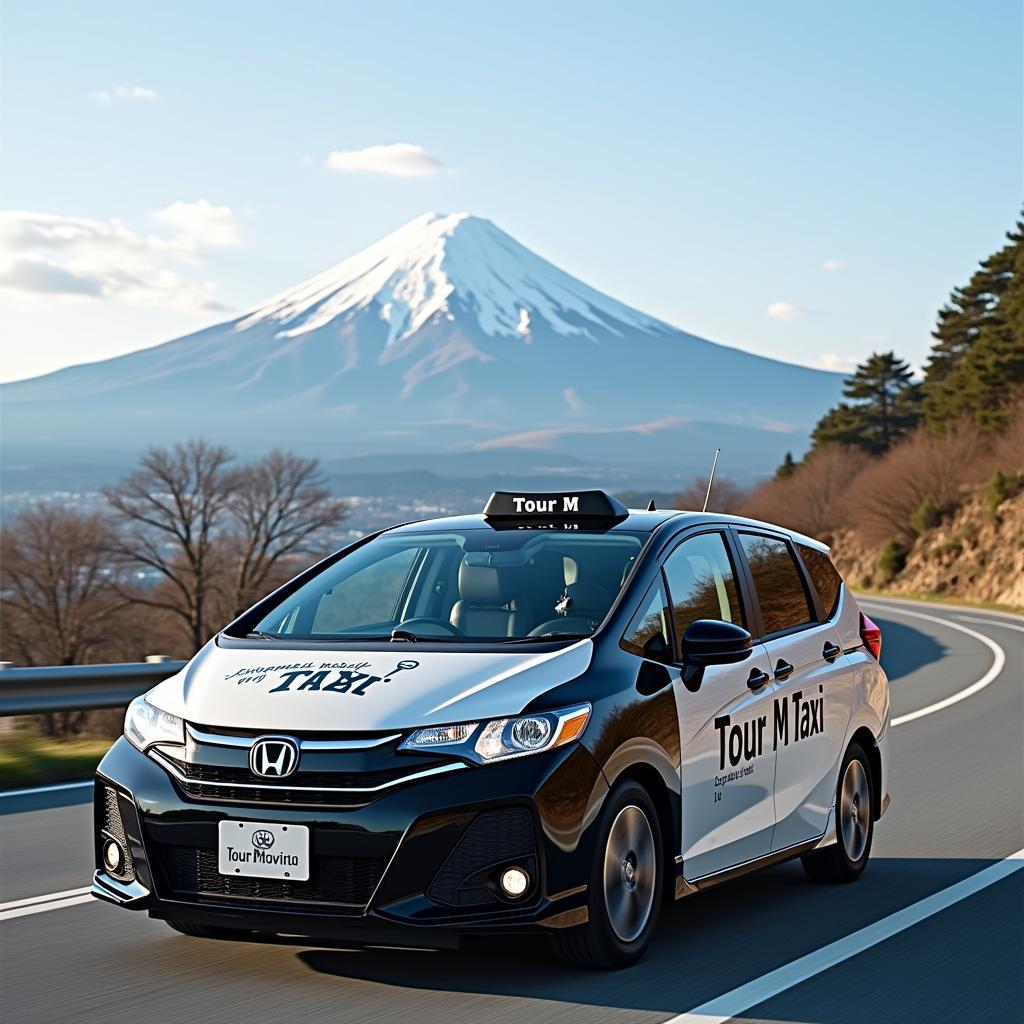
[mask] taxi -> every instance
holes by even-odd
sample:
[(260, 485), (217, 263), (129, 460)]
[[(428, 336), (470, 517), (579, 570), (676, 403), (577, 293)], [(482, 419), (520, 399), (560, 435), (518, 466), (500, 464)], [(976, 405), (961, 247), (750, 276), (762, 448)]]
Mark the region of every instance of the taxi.
[(708, 512), (629, 510), (603, 491), (492, 494), (482, 514), (411, 523), (375, 533), (315, 564), (224, 628), (179, 672), (130, 704), (123, 733), (96, 770), (94, 895), (196, 937), (452, 948), (473, 935), (501, 932), (545, 933), (557, 955), (577, 965), (609, 969), (635, 962), (649, 945), (663, 904), (780, 860), (799, 857), (812, 881), (854, 882), (869, 862), (874, 826), (888, 806), (889, 687), (879, 661), (881, 632), (860, 610), (822, 543), (770, 524)]

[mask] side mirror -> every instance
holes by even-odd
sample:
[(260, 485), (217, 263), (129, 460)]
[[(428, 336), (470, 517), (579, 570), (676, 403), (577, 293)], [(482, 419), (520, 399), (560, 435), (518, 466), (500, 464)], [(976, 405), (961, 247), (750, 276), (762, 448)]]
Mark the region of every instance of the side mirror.
[(719, 620), (701, 619), (691, 623), (685, 631), (682, 642), (684, 662), (697, 668), (720, 664), (731, 664), (741, 662), (751, 654), (752, 638), (747, 630), (733, 623)]

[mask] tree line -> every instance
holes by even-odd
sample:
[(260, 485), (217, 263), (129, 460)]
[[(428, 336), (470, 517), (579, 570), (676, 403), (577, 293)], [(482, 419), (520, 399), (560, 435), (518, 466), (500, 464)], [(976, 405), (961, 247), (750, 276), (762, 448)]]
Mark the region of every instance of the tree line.
[(3, 568), (3, 629), (0, 635), (0, 658), (21, 665), (53, 665), (138, 659), (156, 653), (189, 658), (217, 630), (292, 575), (311, 558), (321, 554), (346, 514), (345, 503), (331, 495), (318, 461), (278, 449), (257, 460), (240, 464), (227, 448), (199, 439), (164, 448), (150, 448), (123, 479), (104, 490), (105, 511), (86, 512), (43, 502), (12, 515), (0, 531), (0, 562)]

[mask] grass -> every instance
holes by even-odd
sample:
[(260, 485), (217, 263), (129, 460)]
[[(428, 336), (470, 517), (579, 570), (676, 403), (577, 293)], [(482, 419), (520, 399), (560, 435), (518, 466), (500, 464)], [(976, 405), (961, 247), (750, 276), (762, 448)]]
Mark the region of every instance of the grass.
[(47, 738), (29, 730), (19, 730), (8, 733), (0, 733), (0, 790), (88, 779), (102, 757), (111, 745), (111, 739), (80, 739), (58, 740)]
[(993, 602), (973, 600), (955, 597), (937, 593), (880, 591), (875, 589), (852, 588), (856, 596), (914, 600), (925, 602), (955, 605), (970, 608), (980, 609), (1024, 615), (1024, 606), (1003, 604)]

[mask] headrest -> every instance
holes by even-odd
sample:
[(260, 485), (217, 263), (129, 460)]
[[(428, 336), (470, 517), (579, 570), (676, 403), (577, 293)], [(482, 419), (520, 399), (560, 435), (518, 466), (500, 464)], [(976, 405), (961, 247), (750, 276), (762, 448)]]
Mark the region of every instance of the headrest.
[(564, 593), (569, 602), (565, 606), (567, 614), (571, 616), (587, 613), (598, 613), (602, 618), (609, 608), (612, 600), (611, 596), (604, 588), (594, 584), (583, 582), (578, 582), (566, 586)]
[(507, 604), (512, 600), (514, 589), (514, 578), (510, 568), (473, 564), (464, 561), (460, 564), (458, 581), (460, 598), (470, 605), (499, 608)]

